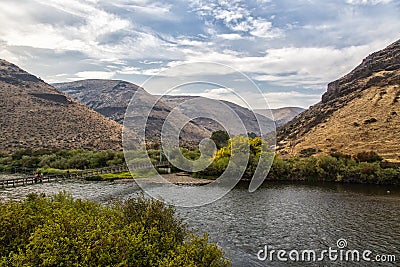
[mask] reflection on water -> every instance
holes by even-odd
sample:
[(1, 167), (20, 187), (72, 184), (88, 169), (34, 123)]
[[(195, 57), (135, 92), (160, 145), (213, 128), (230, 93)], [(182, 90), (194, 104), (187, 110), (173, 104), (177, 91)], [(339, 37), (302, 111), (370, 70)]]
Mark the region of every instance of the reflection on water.
[(66, 191), (70, 193), (75, 198), (88, 199), (105, 203), (112, 199), (119, 198), (124, 198), (126, 195), (141, 191), (134, 181), (130, 182), (91, 182), (83, 180), (65, 180), (56, 182), (31, 185), (22, 187), (0, 189), (0, 201), (11, 200), (18, 200), (25, 197), (26, 195), (31, 193), (51, 195), (59, 192)]
[[(386, 188), (369, 186), (356, 186), (331, 184), (322, 186), (291, 184), (269, 184), (253, 193), (247, 193), (246, 187), (238, 188), (230, 193), (224, 198), (210, 205), (196, 209), (184, 209), (179, 211), (189, 224), (201, 231), (207, 231), (210, 235), (211, 241), (216, 242), (232, 255), (235, 266), (297, 266), (292, 263), (260, 262), (255, 254), (266, 245), (276, 249), (296, 250), (314, 249), (318, 250), (326, 249), (330, 246), (336, 249), (336, 241), (341, 238), (346, 239), (350, 249), (368, 249), (381, 253), (392, 253), (400, 257), (400, 195), (397, 189), (388, 194)], [(364, 263), (357, 264), (343, 263), (342, 266), (368, 266)], [(397, 266), (388, 264), (385, 266)], [(341, 265), (337, 262), (332, 264)]]
[[(233, 190), (223, 198), (209, 205), (197, 208), (177, 208), (178, 214), (194, 229), (200, 232), (205, 231), (209, 233), (210, 240), (219, 244), (233, 260), (234, 266), (304, 266), (305, 264), (284, 263), (280, 262), (262, 262), (257, 259), (257, 252), (266, 245), (274, 249), (297, 250), (311, 249), (320, 250), (330, 247), (336, 249), (336, 241), (341, 238), (347, 239), (348, 249), (371, 250), (374, 254), (393, 254), (397, 256), (397, 264), (379, 264), (378, 266), (399, 266), (400, 258), (400, 192), (397, 188), (360, 185), (326, 184), (322, 185), (270, 183), (265, 185), (254, 193), (249, 193), (245, 184)], [(105, 203), (113, 198), (134, 196), (141, 190), (132, 182), (127, 183), (117, 182), (64, 182), (45, 184), (0, 190), (0, 199), (18, 199), (29, 193), (41, 193), (52, 194), (64, 190), (70, 192), (72, 196), (79, 198), (86, 198)], [(342, 262), (324, 262), (324, 264), (307, 264), (311, 266), (375, 266), (362, 262), (356, 263)], [(155, 189), (163, 185), (154, 185)]]

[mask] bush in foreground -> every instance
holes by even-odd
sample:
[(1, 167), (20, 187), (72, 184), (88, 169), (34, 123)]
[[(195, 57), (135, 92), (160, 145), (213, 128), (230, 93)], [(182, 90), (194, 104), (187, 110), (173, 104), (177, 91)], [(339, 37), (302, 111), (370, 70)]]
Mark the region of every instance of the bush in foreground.
[(0, 222), (2, 226), (0, 232), (0, 266), (230, 266), (229, 261), (225, 259), (222, 251), (214, 244), (209, 244), (207, 234), (202, 237), (189, 232), (181, 220), (175, 218), (175, 210), (159, 201), (146, 199), (141, 197), (118, 202), (110, 206), (104, 206), (93, 202), (73, 199), (65, 193), (46, 198), (44, 196), (30, 195), (26, 200), (19, 202), (0, 203)]

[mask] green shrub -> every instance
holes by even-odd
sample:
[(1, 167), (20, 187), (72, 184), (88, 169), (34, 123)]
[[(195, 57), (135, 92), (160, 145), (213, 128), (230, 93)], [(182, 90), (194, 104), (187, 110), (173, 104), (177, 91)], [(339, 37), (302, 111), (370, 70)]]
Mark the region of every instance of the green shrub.
[(118, 202), (110, 206), (104, 206), (90, 201), (74, 200), (68, 195), (64, 193), (47, 198), (43, 196), (30, 195), (26, 200), (19, 202), (0, 203), (0, 266), (153, 266), (230, 266), (230, 262), (224, 258), (223, 252), (214, 244), (209, 244), (207, 236), (198, 236), (190, 232), (180, 219), (176, 218), (174, 208), (165, 205), (161, 202), (141, 197)]
[(129, 179), (133, 178), (130, 172), (123, 172), (121, 173), (117, 173), (101, 174), (97, 176), (101, 178), (101, 180), (110, 180), (125, 179)]
[(308, 148), (304, 149), (300, 151), (300, 155), (303, 157), (309, 157), (313, 155), (318, 153), (318, 150), (314, 148)]
[(355, 156), (354, 158), (359, 162), (370, 162), (368, 163), (376, 162), (380, 162), (384, 159), (382, 157), (377, 154), (377, 153), (373, 151), (368, 151), (370, 152), (361, 152), (356, 155)]
[(103, 181), (104, 179), (99, 175), (93, 175), (91, 176), (86, 176), (84, 179), (87, 181)]
[(229, 135), (226, 131), (220, 130), (213, 132), (210, 139), (213, 140), (216, 145), (217, 149), (219, 149), (223, 147), (228, 145)]

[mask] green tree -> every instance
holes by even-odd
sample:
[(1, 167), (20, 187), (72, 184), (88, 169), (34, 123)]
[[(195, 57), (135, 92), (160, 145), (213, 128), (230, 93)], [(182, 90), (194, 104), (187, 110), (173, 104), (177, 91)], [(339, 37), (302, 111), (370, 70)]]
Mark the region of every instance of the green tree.
[(210, 139), (214, 141), (216, 145), (217, 149), (221, 149), (223, 147), (228, 145), (229, 135), (226, 131), (220, 130), (213, 132)]
[(361, 152), (354, 156), (355, 159), (359, 162), (370, 162), (368, 163), (376, 162), (380, 162), (384, 159), (382, 157), (377, 154), (377, 153), (373, 151), (368, 151), (370, 152), (363, 151), (365, 152)]

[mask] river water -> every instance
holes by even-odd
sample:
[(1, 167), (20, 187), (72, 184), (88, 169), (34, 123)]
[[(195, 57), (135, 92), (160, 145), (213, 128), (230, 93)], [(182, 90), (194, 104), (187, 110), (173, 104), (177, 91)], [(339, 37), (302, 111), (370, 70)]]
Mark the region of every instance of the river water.
[[(400, 190), (395, 188), (365, 185), (314, 184), (267, 183), (253, 193), (249, 193), (246, 185), (240, 185), (221, 199), (211, 204), (196, 208), (177, 208), (177, 212), (191, 228), (199, 232), (208, 232), (210, 240), (218, 244), (232, 260), (234, 266), (400, 266)], [(73, 197), (89, 199), (105, 203), (115, 198), (123, 198), (135, 196), (140, 192), (140, 188), (133, 182), (105, 182), (64, 181), (55, 183), (34, 185), (16, 188), (0, 189), (0, 201), (11, 199), (20, 199), (30, 193), (44, 193), (48, 195), (62, 191), (68, 191)], [(272, 255), (272, 260), (268, 258), (264, 261), (257, 258), (258, 251), (261, 258), (265, 255), (265, 245), (269, 254), (273, 250), (285, 250), (287, 260), (290, 251), (297, 250), (301, 258), (302, 250), (314, 250), (318, 261), (322, 250), (337, 249), (338, 260), (332, 261), (326, 254), (322, 262), (297, 262), (289, 260), (285, 262), (278, 260), (276, 253)], [(360, 254), (367, 249), (373, 253), (366, 258), (374, 260), (376, 256), (384, 258), (390, 255), (396, 256), (396, 262), (374, 263), (361, 260), (357, 262), (339, 256), (340, 251), (357, 250)], [(347, 246), (343, 248), (336, 243), (340, 239), (345, 242)], [(160, 188), (164, 185), (153, 185)]]

